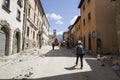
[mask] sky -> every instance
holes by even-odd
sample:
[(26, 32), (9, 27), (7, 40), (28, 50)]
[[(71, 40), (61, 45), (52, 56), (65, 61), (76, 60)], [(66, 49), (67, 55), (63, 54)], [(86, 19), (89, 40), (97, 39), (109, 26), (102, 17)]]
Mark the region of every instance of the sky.
[(68, 31), (69, 24), (70, 25), (71, 25), (75, 22), (76, 18), (80, 15), (80, 8), (79, 10), (78, 6), (80, 2), (80, 0), (41, 0), (42, 5), (47, 18), (50, 25), (49, 32), (51, 34), (52, 34), (54, 29), (56, 29), (57, 34), (61, 34), (66, 31)]

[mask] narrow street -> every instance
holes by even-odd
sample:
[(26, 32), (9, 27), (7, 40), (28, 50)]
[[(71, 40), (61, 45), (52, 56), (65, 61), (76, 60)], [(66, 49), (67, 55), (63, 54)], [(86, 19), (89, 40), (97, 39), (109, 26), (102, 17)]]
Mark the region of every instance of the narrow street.
[(69, 49), (67, 49), (63, 47), (59, 49), (60, 48), (56, 47), (55, 48), (54, 52), (51, 47), (52, 46), (43, 46), (42, 49), (39, 50), (37, 49), (25, 51), (20, 54), (10, 55), (12, 56), (6, 57), (0, 57), (0, 78), (1, 80), (6, 79), (10, 79), (12, 80), (17, 79), (21, 79), (25, 80), (29, 79), (38, 80), (120, 80), (120, 78), (112, 71), (110, 66), (106, 65), (105, 66), (101, 66), (102, 63), (95, 58), (92, 57), (87, 55), (84, 56), (84, 65), (83, 69), (80, 69), (80, 65), (75, 66), (75, 60), (76, 62), (75, 53)]

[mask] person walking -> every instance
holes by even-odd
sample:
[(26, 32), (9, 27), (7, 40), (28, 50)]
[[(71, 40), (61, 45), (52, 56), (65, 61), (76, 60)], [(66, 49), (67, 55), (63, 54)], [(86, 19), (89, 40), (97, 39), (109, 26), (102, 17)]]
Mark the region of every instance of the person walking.
[(77, 45), (76, 52), (76, 65), (78, 65), (78, 60), (80, 56), (81, 67), (80, 68), (81, 70), (83, 67), (83, 58), (84, 52), (82, 44), (83, 43), (79, 40)]
[(52, 50), (54, 50), (54, 46), (55, 46), (54, 42), (52, 42)]

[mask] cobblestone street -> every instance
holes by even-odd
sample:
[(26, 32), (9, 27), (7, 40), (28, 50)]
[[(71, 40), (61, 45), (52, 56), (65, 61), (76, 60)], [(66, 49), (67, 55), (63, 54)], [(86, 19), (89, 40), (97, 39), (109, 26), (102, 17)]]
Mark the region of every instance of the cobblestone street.
[(120, 78), (114, 73), (109, 65), (101, 66), (102, 63), (95, 58), (91, 57), (92, 56), (86, 55), (84, 57), (84, 65), (83, 69), (80, 69), (80, 65), (75, 66), (75, 60), (76, 62), (75, 53), (69, 49), (67, 49), (63, 47), (61, 48), (55, 47), (55, 48), (54, 52), (51, 47), (52, 46), (43, 46), (42, 49), (35, 49), (27, 50), (21, 53), (13, 55), (6, 57), (0, 57), (0, 78), (1, 80), (6, 79), (10, 79), (12, 80), (17, 79), (21, 79), (25, 80), (29, 79), (40, 80), (120, 80)]

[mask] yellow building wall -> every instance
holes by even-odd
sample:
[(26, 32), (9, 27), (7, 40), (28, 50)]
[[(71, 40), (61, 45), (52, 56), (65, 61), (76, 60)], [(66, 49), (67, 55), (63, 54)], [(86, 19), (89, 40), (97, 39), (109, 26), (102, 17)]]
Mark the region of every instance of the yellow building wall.
[[(95, 7), (95, 1), (93, 0), (90, 1), (90, 3), (87, 2), (87, 0), (85, 0), (82, 6), (81, 7), (81, 18), (82, 32), (82, 39), (84, 43), (84, 36), (85, 38), (85, 49), (88, 50), (89, 50), (89, 46), (88, 39), (89, 33), (91, 36), (91, 50), (95, 52), (96, 50), (96, 38), (92, 38), (92, 32), (95, 31), (96, 31), (96, 20)], [(91, 14), (91, 20), (88, 20), (88, 15), (89, 11)], [(85, 4), (85, 9), (83, 12), (83, 8)], [(85, 24), (84, 26), (84, 21), (83, 21), (85, 18)]]
[[(115, 9), (114, 5), (115, 3), (108, 0), (104, 1), (105, 0), (90, 0), (89, 4), (88, 1), (89, 0), (84, 0), (84, 1), (80, 8), (81, 10), (81, 18), (82, 34), (82, 39), (84, 46), (86, 50), (92, 53), (97, 53), (97, 38), (101, 38), (102, 42), (102, 50), (101, 48), (102, 53), (106, 53), (114, 51), (112, 50), (113, 48), (117, 49), (117, 38), (116, 31), (117, 33), (115, 26), (116, 26), (115, 23), (115, 18), (114, 20), (115, 13), (114, 15)], [(94, 39), (92, 36), (92, 33), (95, 32), (97, 33), (97, 35)], [(91, 18), (89, 21), (88, 17), (88, 13), (90, 12), (91, 14)], [(91, 42), (91, 49), (89, 48), (90, 42)], [(84, 18), (85, 20), (85, 26), (84, 23)], [(89, 36), (90, 34), (90, 38), (89, 40)], [(101, 37), (98, 36), (101, 35)], [(85, 41), (84, 39), (85, 36)], [(85, 8), (83, 7), (85, 6)], [(90, 39), (91, 41), (89, 41)], [(84, 11), (83, 9), (84, 8)]]

